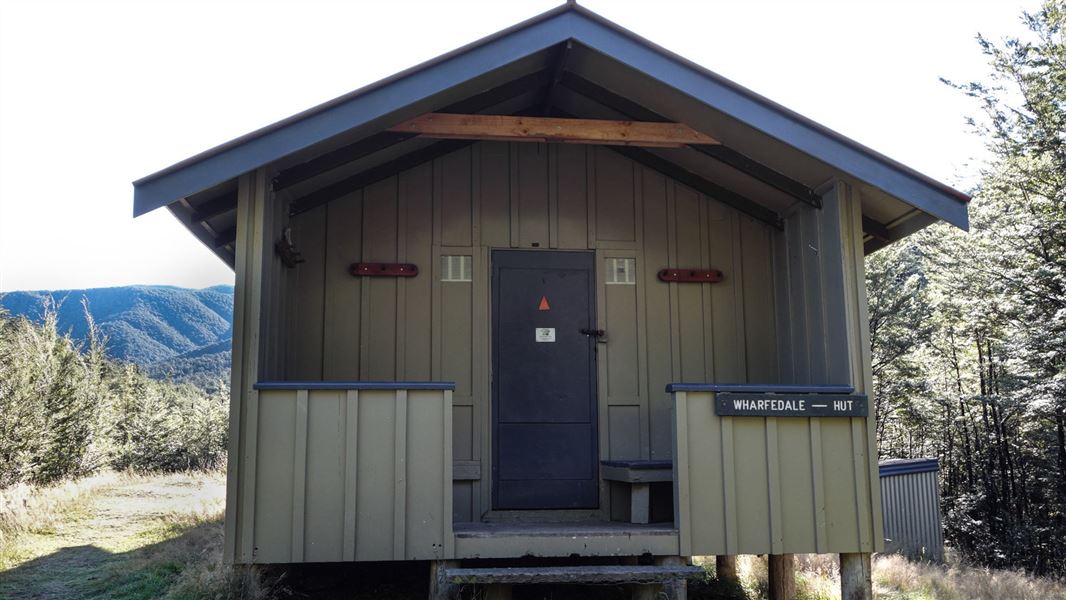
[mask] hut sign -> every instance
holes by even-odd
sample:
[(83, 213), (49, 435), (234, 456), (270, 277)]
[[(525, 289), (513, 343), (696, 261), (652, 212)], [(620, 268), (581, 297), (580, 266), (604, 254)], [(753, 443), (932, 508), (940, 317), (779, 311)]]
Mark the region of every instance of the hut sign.
[(868, 413), (867, 397), (863, 395), (817, 395), (813, 394), (793, 395), (763, 394), (733, 394), (726, 393), (717, 395), (716, 414), (720, 416), (752, 416), (839, 417), (865, 417)]

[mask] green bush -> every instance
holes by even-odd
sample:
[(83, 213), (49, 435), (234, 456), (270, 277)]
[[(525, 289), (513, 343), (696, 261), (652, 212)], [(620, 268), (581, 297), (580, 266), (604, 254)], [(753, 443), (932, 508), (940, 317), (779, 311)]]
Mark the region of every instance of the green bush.
[(57, 330), (55, 305), (48, 305), (43, 323), (36, 325), (24, 318), (11, 318), (0, 312), (0, 488), (21, 482), (48, 484), (68, 478), (83, 476), (104, 467), (142, 471), (169, 471), (220, 467), (225, 458), (228, 398), (224, 391), (208, 396), (196, 387), (153, 380), (135, 366), (108, 360), (104, 354), (105, 341), (97, 335), (87, 306), (84, 308), (90, 331), (89, 341), (81, 345)]

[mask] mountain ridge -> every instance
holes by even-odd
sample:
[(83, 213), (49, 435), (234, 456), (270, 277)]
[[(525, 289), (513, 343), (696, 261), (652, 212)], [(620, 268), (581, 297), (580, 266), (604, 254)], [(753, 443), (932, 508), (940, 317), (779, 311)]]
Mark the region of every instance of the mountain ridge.
[(22, 316), (41, 324), (50, 308), (55, 312), (59, 331), (83, 342), (87, 341), (89, 328), (85, 313), (86, 306), (101, 335), (105, 337), (107, 353), (111, 358), (140, 365), (152, 377), (192, 383), (210, 391), (218, 387), (220, 381), (228, 380), (230, 361), (232, 329), (233, 285), (219, 285), (196, 289), (164, 285), (132, 285), (89, 289), (15, 291), (0, 294), (0, 306), (12, 316)]

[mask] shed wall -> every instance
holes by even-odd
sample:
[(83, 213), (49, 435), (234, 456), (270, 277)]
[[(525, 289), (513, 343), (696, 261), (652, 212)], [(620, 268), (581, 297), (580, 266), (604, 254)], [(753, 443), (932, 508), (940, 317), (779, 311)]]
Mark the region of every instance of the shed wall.
[(943, 560), (943, 538), (937, 475), (936, 471), (921, 472), (880, 477), (884, 519), (885, 551), (898, 552), (913, 559), (925, 559), (939, 562)]
[[(285, 359), (280, 377), (289, 379), (454, 380), (454, 456), (457, 476), (454, 507), (457, 520), (475, 520), (489, 509), (489, 417), (489, 259), (491, 248), (590, 250), (596, 252), (598, 326), (608, 332), (608, 344), (598, 346), (600, 457), (605, 458), (669, 458), (673, 450), (671, 400), (664, 387), (674, 381), (778, 382), (773, 230), (724, 205), (600, 146), (482, 142), (406, 171), (291, 219), (292, 237), (306, 262), (289, 272), (285, 305)], [(348, 265), (355, 262), (415, 262), (421, 274), (411, 279), (357, 278), (347, 274)], [(657, 281), (657, 270), (667, 267), (721, 269), (726, 279), (718, 284), (668, 284)], [(469, 282), (441, 281), (441, 256), (471, 256), (472, 276)], [(604, 281), (608, 259), (633, 259), (636, 273), (632, 286)]]

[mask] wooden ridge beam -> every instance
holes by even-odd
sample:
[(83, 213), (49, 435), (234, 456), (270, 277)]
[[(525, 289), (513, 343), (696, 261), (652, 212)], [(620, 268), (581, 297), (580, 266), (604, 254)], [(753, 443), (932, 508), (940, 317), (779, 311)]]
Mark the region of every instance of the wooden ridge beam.
[(400, 172), (475, 143), (471, 140), (447, 140), (434, 143), (419, 150), (409, 153), (326, 186), (294, 200), (290, 206), (290, 216), (294, 216), (341, 197), (357, 189), (365, 187), (394, 175)]
[(672, 162), (645, 150), (629, 147), (613, 147), (612, 150), (645, 166), (732, 207), (752, 217), (777, 229), (783, 229), (783, 221), (779, 214), (739, 194), (712, 182)]
[(719, 144), (716, 140), (681, 123), (670, 123), (542, 117), (440, 113), (426, 113), (388, 130), (397, 133), (412, 133), (427, 137), (446, 139), (551, 142), (629, 146), (668, 147), (680, 147), (691, 144), (710, 145)]
[[(720, 143), (713, 145), (690, 144), (691, 148), (811, 206), (821, 209), (821, 198), (809, 187), (729, 147)], [(651, 122), (668, 121), (665, 117), (578, 75), (566, 72), (560, 82), (563, 86), (615, 112), (627, 117)]]
[[(401, 134), (387, 131), (372, 135), (283, 170), (273, 179), (273, 190), (279, 191), (293, 186), (334, 169), (363, 158), (412, 138), (416, 134)], [(469, 97), (445, 107), (442, 111), (460, 113), (475, 113), (529, 92), (542, 88), (548, 84), (551, 74), (544, 69), (512, 80)]]

